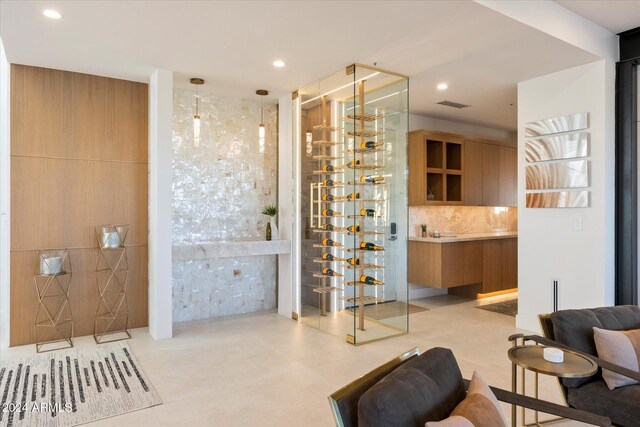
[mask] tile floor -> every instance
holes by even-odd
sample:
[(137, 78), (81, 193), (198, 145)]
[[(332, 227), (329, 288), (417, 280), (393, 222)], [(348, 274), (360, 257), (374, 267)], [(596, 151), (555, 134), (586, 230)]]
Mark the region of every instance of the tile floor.
[[(93, 423), (98, 426), (306, 426), (332, 426), (333, 422), (327, 396), (338, 388), (397, 355), (413, 347), (423, 350), (436, 346), (451, 348), (456, 356), (464, 376), (469, 378), (476, 368), (491, 385), (509, 389), (511, 384), (510, 363), (506, 354), (510, 344), (506, 338), (517, 331), (513, 317), (472, 308), (479, 302), (446, 296), (410, 301), (429, 307), (429, 311), (411, 315), (409, 334), (387, 340), (354, 347), (331, 335), (269, 312), (175, 324), (173, 340), (154, 341), (144, 329), (135, 330), (130, 345), (163, 401), (163, 405)], [(554, 379), (541, 377), (541, 397), (560, 402), (560, 391)], [(32, 345), (0, 351), (0, 357), (15, 357), (35, 351)], [(74, 340), (77, 346), (94, 345), (91, 336)], [(513, 296), (502, 296), (485, 300), (481, 303), (497, 302)], [(509, 408), (505, 406), (505, 413), (510, 416)]]

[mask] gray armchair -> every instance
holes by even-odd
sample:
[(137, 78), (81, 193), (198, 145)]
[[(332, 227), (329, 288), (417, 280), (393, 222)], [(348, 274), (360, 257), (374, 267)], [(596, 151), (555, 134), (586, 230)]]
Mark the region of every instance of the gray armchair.
[[(601, 308), (557, 311), (549, 315), (540, 315), (539, 318), (544, 336), (528, 336), (524, 338), (549, 346), (569, 349), (590, 357), (598, 366), (636, 380), (640, 382), (640, 373), (621, 367), (598, 358), (594, 338), (593, 327), (611, 330), (621, 330), (640, 329), (640, 306), (616, 306)], [(609, 417), (613, 424), (623, 426), (640, 426), (640, 385), (631, 385), (610, 390), (605, 383), (600, 371), (591, 377), (582, 379), (564, 379), (560, 382), (568, 406)]]
[[(451, 350), (443, 348), (433, 348), (420, 355), (417, 348), (407, 352), (356, 380), (332, 394), (329, 399), (337, 427), (399, 427), (424, 426), (427, 421), (438, 421), (448, 417), (453, 410), (466, 396), (468, 381), (463, 379), (455, 358)], [(491, 387), (498, 400), (515, 405), (603, 427), (612, 425), (608, 418)]]

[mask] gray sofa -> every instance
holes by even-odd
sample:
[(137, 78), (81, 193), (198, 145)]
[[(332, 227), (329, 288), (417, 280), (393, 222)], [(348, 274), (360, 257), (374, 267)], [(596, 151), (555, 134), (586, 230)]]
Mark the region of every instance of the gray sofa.
[[(337, 427), (423, 427), (427, 421), (437, 421), (446, 418), (466, 396), (468, 381), (463, 379), (456, 360), (451, 350), (435, 347), (420, 355), (416, 349), (405, 353), (348, 384), (328, 397)], [(582, 411), (491, 387), (498, 400), (511, 404), (599, 426), (610, 426), (610, 419)]]
[[(597, 352), (593, 336), (593, 327), (611, 330), (621, 330), (640, 329), (640, 306), (617, 306), (590, 309), (568, 310), (561, 310), (545, 316), (539, 316), (546, 337), (565, 347), (573, 349), (590, 356), (600, 366), (636, 379), (640, 378), (640, 374), (611, 364), (597, 358)], [(631, 426), (640, 426), (640, 385), (631, 385), (611, 390), (606, 385), (600, 371), (591, 377), (582, 379), (563, 379), (562, 384), (567, 402), (572, 407), (609, 417), (614, 425)], [(554, 345), (554, 343), (541, 340), (534, 340), (546, 345)]]

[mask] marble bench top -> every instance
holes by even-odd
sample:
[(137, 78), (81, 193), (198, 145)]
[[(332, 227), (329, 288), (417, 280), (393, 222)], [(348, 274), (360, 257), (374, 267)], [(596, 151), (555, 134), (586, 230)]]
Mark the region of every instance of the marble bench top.
[(271, 241), (227, 241), (203, 243), (174, 245), (172, 249), (173, 261), (182, 261), (202, 259), (253, 256), (281, 254), (286, 254), (291, 252), (291, 240), (273, 240)]

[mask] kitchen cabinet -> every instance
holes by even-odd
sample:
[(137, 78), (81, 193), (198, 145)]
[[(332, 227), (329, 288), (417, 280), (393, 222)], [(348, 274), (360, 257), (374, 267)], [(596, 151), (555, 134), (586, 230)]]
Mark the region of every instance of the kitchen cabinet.
[(437, 288), (446, 288), (482, 282), (482, 254), (483, 248), (482, 241), (462, 242), (454, 242), (445, 244), (409, 241), (409, 282), (420, 285)]
[(483, 154), (483, 150), (484, 144), (473, 141), (465, 141), (465, 157), (464, 186), (465, 192), (464, 205), (481, 206), (483, 203), (483, 162), (481, 161)]
[(499, 239), (489, 237), (484, 239), (454, 242), (444, 240), (440, 241), (427, 241), (415, 239), (409, 241), (409, 265), (408, 274), (409, 282), (415, 285), (444, 289), (460, 287), (470, 285), (480, 285), (476, 292), (483, 294), (517, 288), (517, 237)]
[(515, 147), (492, 141), (466, 139), (460, 135), (421, 130), (410, 132), (408, 152), (409, 160), (409, 206), (436, 205), (501, 206), (517, 206), (517, 151)]
[(489, 144), (483, 144), (482, 151), (482, 168), (483, 172), (482, 177), (482, 205), (487, 206), (501, 206), (500, 193), (500, 146)]
[(510, 289), (517, 288), (517, 239), (502, 239), (500, 240), (488, 240), (484, 241), (483, 270), (482, 293), (488, 293)]
[(517, 206), (517, 148), (509, 146), (466, 140), (465, 145), (465, 165), (464, 182), (465, 192), (464, 205), (473, 206)]
[(464, 151), (463, 138), (452, 134), (421, 131), (410, 132), (408, 153), (409, 161), (409, 205), (413, 206), (430, 205), (459, 205), (463, 203), (464, 189), (463, 177), (464, 173)]

